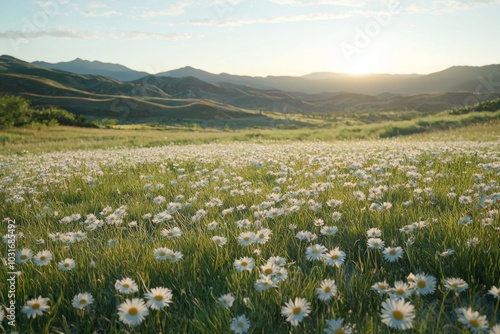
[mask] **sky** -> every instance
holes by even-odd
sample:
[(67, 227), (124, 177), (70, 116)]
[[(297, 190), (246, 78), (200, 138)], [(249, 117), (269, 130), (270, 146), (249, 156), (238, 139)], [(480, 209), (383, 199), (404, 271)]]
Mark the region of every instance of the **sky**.
[(51, 62), (69, 61), (78, 58), (121, 64), (133, 69), (153, 74), (188, 66), (214, 73), (225, 73), (256, 76), (279, 75), (299, 76), (315, 72), (331, 72), (356, 74), (377, 73), (410, 74), (426, 74), (439, 71), (455, 65), (481, 66), (500, 63), (500, 0), (414, 0), (390, 0), (378, 1), (356, 0), (136, 0), (104, 0), (88, 1), (66, 0), (4, 0), (0, 6), (0, 53), (31, 62), (36, 60)]

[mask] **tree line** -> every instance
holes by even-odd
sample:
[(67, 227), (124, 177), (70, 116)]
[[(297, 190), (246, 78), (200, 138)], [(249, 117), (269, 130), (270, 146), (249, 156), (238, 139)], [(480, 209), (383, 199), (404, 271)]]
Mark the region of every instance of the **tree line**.
[(87, 119), (82, 115), (77, 115), (63, 109), (56, 107), (51, 107), (40, 109), (36, 109), (32, 108), (31, 103), (28, 99), (19, 96), (9, 95), (0, 95), (0, 129), (6, 129), (16, 127), (28, 127), (44, 125), (49, 126), (65, 125), (69, 126), (90, 127), (97, 128), (97, 124)]

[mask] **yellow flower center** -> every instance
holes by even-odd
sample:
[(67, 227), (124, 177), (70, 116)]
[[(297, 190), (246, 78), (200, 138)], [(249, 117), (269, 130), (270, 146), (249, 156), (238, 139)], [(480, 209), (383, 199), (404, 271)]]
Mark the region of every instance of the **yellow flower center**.
[(163, 296), (161, 295), (155, 295), (154, 298), (156, 301), (162, 301), (163, 300)]
[(331, 290), (329, 286), (327, 286), (324, 288), (324, 292), (326, 293), (329, 293)]
[(471, 319), (470, 321), (469, 319), (469, 325), (472, 327), (476, 328), (480, 326), (480, 325), (479, 321), (475, 319)]
[(32, 304), (31, 308), (34, 310), (39, 309), (41, 305), (39, 303), (35, 303), (33, 304)]
[(259, 233), (258, 238), (263, 239), (265, 237), (264, 234), (260, 234)]
[(162, 251), (158, 254), (163, 257), (164, 256), (166, 255), (166, 252)]
[(241, 266), (245, 266), (244, 267), (248, 265), (248, 262), (244, 261), (242, 261), (241, 264)]
[(243, 239), (245, 241), (247, 241), (251, 238), (249, 236), (245, 236)]
[(454, 282), (455, 283), (451, 283), (450, 286), (453, 290), (454, 289), (457, 288), (458, 284)]
[(69, 267), (70, 265), (70, 263), (69, 262), (65, 262), (64, 265), (64, 267)]
[(168, 236), (172, 236), (173, 234), (173, 232), (172, 231), (168, 231), (167, 234)]
[(334, 332), (334, 334), (344, 334), (345, 332), (343, 328), (338, 328), (340, 329), (336, 329)]
[(315, 254), (319, 253), (318, 252), (318, 249), (313, 249), (312, 253)]
[(397, 289), (396, 292), (398, 295), (404, 295), (405, 294), (405, 290), (400, 288), (401, 289)]
[(42, 261), (46, 259), (46, 256), (45, 255), (41, 255), (40, 257), (40, 261), (41, 259)]
[(87, 303), (87, 299), (83, 298), (81, 299), (80, 299), (79, 303), (82, 304), (86, 304)]
[(380, 284), (379, 287), (381, 290), (387, 290), (388, 286), (384, 284)]
[(373, 245), (374, 247), (378, 247), (379, 245), (379, 243), (378, 242), (374, 242)]
[(270, 275), (273, 271), (272, 268), (266, 268), (264, 271), (264, 272), (266, 275)]
[(121, 285), (125, 288), (129, 288), (131, 286), (127, 283), (125, 283)]
[(299, 307), (295, 307), (294, 309), (293, 307), (292, 313), (295, 315), (297, 315), (301, 313), (301, 308)]
[(237, 324), (239, 328), (243, 328), (245, 324), (243, 323), (245, 322), (239, 321), (241, 322), (237, 322), (239, 323)]
[(404, 316), (404, 315), (401, 311), (397, 310), (395, 310), (394, 312), (393, 310), (393, 315), (394, 319), (398, 320), (399, 321), (403, 320)]
[(393, 249), (391, 250), (390, 250), (389, 254), (392, 256), (396, 255), (396, 251)]
[(426, 282), (422, 280), (420, 280), (419, 282), (418, 280), (417, 286), (420, 288), (425, 288), (426, 286)]
[(134, 316), (138, 314), (139, 312), (137, 308), (136, 307), (132, 307), (128, 310), (128, 314)]
[(339, 258), (339, 255), (337, 254), (332, 254), (331, 257), (332, 260), (335, 260)]
[(27, 255), (23, 254), (20, 256), (21, 261), (22, 260), (23, 260), (27, 259)]

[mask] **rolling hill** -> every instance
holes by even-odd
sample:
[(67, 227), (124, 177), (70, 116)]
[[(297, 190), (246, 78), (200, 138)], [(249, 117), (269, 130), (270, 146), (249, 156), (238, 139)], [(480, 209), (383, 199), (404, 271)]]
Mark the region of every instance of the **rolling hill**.
[[(0, 92), (22, 95), (32, 99), (34, 107), (57, 106), (78, 114), (104, 118), (116, 118), (123, 122), (167, 122), (202, 121), (220, 125), (226, 123), (236, 126), (259, 126), (273, 123), (273, 117), (286, 117), (291, 114), (312, 115), (347, 114), (358, 111), (376, 112), (381, 111), (401, 112), (406, 110), (418, 112), (436, 112), (500, 97), (500, 89), (497, 77), (498, 64), (479, 68), (458, 67), (425, 76), (375, 75), (364, 78), (325, 72), (312, 74), (305, 78), (291, 77), (276, 77), (256, 78), (223, 74), (215, 75), (188, 67), (172, 73), (172, 76), (148, 75), (126, 82), (101, 75), (87, 75), (43, 67), (8, 56), (0, 56)], [(290, 87), (306, 82), (324, 88), (323, 93), (292, 92), (273, 88), (257, 88), (252, 85), (253, 80), (261, 80), (262, 86), (279, 84)], [(413, 91), (424, 90), (436, 91), (442, 86), (442, 92), (411, 94), (401, 94), (396, 91)], [(371, 85), (374, 91), (384, 91), (376, 95), (356, 92)], [(386, 91), (381, 81), (397, 83), (393, 91)], [(327, 92), (330, 81), (336, 81), (337, 92)], [(309, 121), (302, 119), (291, 122), (297, 126), (307, 125)], [(109, 65), (100, 63), (101, 68), (109, 69)], [(222, 82), (209, 82), (222, 78), (227, 79)], [(234, 79), (241, 84), (230, 83), (229, 79)], [(195, 77), (203, 74), (206, 80)]]
[[(215, 74), (188, 66), (173, 70), (155, 74), (156, 76), (181, 78), (186, 77), (193, 77), (206, 82), (215, 84), (224, 83), (250, 87), (265, 90), (273, 89), (291, 92), (300, 92), (310, 94), (344, 92), (372, 95), (387, 93), (411, 95), (423, 94), (444, 93), (452, 91), (465, 91), (481, 93), (489, 93), (500, 92), (500, 65), (476, 66), (456, 66), (437, 72), (426, 75), (410, 74), (387, 74), (353, 75), (339, 73), (325, 72), (311, 73), (300, 77), (286, 76), (275, 76), (259, 77), (235, 75), (225, 73)], [(133, 81), (148, 76), (148, 73), (135, 71), (121, 65), (95, 61), (91, 62), (77, 58), (70, 62), (64, 62), (53, 64), (41, 62), (34, 62), (35, 65), (82, 74), (89, 74), (105, 76), (122, 81)]]

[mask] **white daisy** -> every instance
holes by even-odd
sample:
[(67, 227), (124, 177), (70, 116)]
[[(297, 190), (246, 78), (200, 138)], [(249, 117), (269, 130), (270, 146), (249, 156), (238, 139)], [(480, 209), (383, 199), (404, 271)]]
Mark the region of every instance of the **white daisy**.
[(116, 280), (115, 285), (115, 289), (124, 294), (130, 294), (138, 291), (138, 287), (136, 283), (130, 278), (129, 279), (128, 277), (121, 280)]
[(149, 313), (146, 305), (143, 299), (133, 298), (132, 300), (126, 299), (123, 303), (119, 305), (118, 310), (119, 320), (125, 324), (130, 326), (134, 326), (140, 324)]
[(170, 289), (162, 287), (158, 287), (152, 289), (144, 295), (147, 302), (146, 306), (150, 307), (152, 309), (158, 310), (163, 308), (168, 307), (172, 300), (172, 293)]
[(252, 258), (246, 257), (245, 257), (235, 260), (234, 265), (235, 269), (240, 272), (242, 272), (246, 270), (251, 272), (255, 264), (254, 259)]
[(88, 306), (92, 304), (94, 300), (91, 294), (86, 292), (84, 293), (80, 293), (74, 296), (74, 297), (72, 301), (72, 306), (78, 309), (83, 309)]
[(58, 268), (62, 271), (69, 271), (75, 268), (75, 261), (72, 259), (66, 258), (66, 259), (58, 263)]
[(307, 260), (312, 261), (317, 261), (322, 259), (322, 256), (327, 250), (325, 246), (319, 244), (315, 244), (306, 248), (306, 256)]
[(247, 332), (250, 327), (250, 323), (248, 319), (247, 319), (245, 315), (241, 315), (232, 319), (232, 321), (230, 325), (230, 329), (236, 333), (238, 334), (242, 334)]
[(281, 308), (281, 314), (286, 317), (286, 320), (290, 322), (292, 326), (297, 326), (300, 321), (307, 317), (310, 312), (310, 304), (305, 298), (296, 297), (294, 301), (290, 300)]
[(230, 308), (233, 304), (235, 299), (233, 295), (231, 294), (226, 294), (219, 297), (218, 300), (221, 305), (226, 308)]
[(458, 321), (466, 326), (472, 333), (483, 331), (487, 331), (489, 323), (484, 315), (480, 315), (478, 311), (473, 311), (470, 307), (466, 309), (464, 308), (459, 308), (455, 310), (458, 317)]
[(326, 301), (330, 299), (335, 296), (336, 296), (337, 292), (337, 287), (335, 283), (335, 280), (329, 279), (324, 279), (321, 284), (320, 287), (316, 288), (316, 293), (318, 297), (321, 301)]
[(26, 302), (28, 303), (22, 308), (21, 312), (27, 315), (28, 318), (36, 318), (36, 316), (42, 316), (43, 312), (47, 311), (50, 307), (48, 304), (49, 298), (43, 298), (40, 296), (37, 298), (32, 299)]
[(413, 327), (413, 321), (415, 317), (414, 311), (414, 307), (411, 303), (407, 302), (403, 299), (388, 299), (381, 304), (382, 309), (381, 313), (382, 323), (392, 328), (403, 330), (409, 329)]
[(342, 251), (337, 247), (328, 252), (328, 253), (322, 255), (323, 258), (326, 264), (330, 266), (334, 266), (339, 267), (344, 263), (346, 256), (345, 252)]

